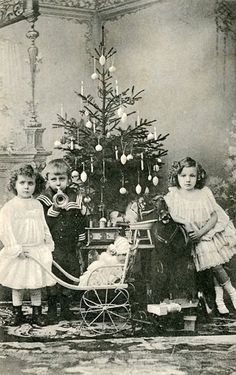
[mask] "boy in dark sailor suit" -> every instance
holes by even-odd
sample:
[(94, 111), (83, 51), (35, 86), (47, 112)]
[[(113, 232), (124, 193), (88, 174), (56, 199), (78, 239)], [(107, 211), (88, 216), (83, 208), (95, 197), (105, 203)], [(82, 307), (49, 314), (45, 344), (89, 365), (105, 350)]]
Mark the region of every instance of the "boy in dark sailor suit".
[[(84, 216), (86, 208), (78, 197), (76, 191), (69, 187), (70, 179), (70, 169), (66, 162), (62, 159), (55, 159), (50, 161), (46, 167), (46, 171), (47, 189), (37, 198), (43, 205), (45, 217), (55, 244), (54, 259), (64, 270), (76, 277), (80, 277), (80, 269), (79, 260), (76, 255), (76, 251), (78, 244), (85, 241), (85, 227)], [(73, 313), (69, 308), (72, 295), (71, 290), (64, 288), (57, 284), (56, 286), (48, 288), (48, 322), (52, 323), (57, 321), (57, 303), (60, 302), (60, 320), (68, 320), (73, 319)], [(68, 279), (54, 267), (53, 273), (68, 282)]]

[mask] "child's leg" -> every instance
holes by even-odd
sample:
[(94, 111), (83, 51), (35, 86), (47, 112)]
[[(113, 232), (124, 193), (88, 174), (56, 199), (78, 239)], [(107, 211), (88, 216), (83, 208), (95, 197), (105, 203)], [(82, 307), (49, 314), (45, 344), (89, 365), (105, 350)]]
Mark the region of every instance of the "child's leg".
[(13, 317), (10, 323), (10, 325), (15, 326), (20, 325), (22, 322), (23, 324), (24, 319), (22, 311), (22, 307), (24, 291), (23, 289), (15, 290), (17, 289), (12, 289), (12, 294), (13, 312)]
[(42, 315), (41, 298), (41, 289), (31, 289), (30, 291), (30, 295), (32, 307), (32, 323), (40, 326), (44, 325), (44, 323), (42, 319)]
[(224, 291), (222, 286), (220, 286), (220, 285), (215, 277), (214, 278), (214, 285), (216, 297), (215, 301), (217, 306), (217, 308), (220, 314), (228, 314), (229, 312), (229, 311), (225, 305), (224, 301), (223, 296)]
[(229, 277), (227, 273), (223, 267), (223, 265), (221, 265), (214, 267), (213, 270), (215, 277), (220, 285), (222, 286), (229, 295), (230, 297), (235, 310), (236, 310), (236, 290), (232, 285)]

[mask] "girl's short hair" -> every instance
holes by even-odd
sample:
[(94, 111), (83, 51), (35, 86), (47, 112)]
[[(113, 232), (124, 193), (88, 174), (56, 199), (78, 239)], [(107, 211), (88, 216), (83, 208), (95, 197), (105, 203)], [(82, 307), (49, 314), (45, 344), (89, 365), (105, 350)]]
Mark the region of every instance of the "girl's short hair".
[(45, 178), (48, 179), (48, 175), (51, 173), (60, 174), (64, 173), (67, 174), (68, 178), (70, 178), (71, 170), (70, 166), (67, 164), (65, 160), (61, 159), (54, 159), (50, 161), (49, 162), (44, 170)]
[(24, 165), (19, 165), (11, 171), (9, 180), (8, 185), (8, 190), (13, 192), (17, 196), (17, 192), (15, 186), (19, 175), (24, 176), (30, 177), (31, 178), (35, 178), (35, 182), (36, 186), (35, 187), (34, 196), (40, 194), (41, 192), (45, 187), (45, 181), (43, 177), (41, 175), (36, 168), (35, 168), (30, 164), (22, 164)]
[(172, 164), (169, 174), (169, 186), (175, 186), (180, 187), (178, 180), (178, 175), (182, 173), (183, 168), (188, 167), (195, 167), (197, 171), (197, 179), (195, 187), (196, 188), (200, 189), (204, 187), (206, 182), (207, 176), (206, 172), (201, 165), (195, 160), (190, 157), (187, 157), (179, 161), (174, 161)]

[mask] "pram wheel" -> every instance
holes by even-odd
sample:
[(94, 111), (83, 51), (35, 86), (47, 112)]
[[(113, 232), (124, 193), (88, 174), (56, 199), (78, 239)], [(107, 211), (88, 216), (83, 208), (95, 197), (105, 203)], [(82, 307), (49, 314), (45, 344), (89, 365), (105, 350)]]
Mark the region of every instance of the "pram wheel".
[(85, 291), (81, 299), (80, 305), (80, 309), (82, 317), (82, 324), (81, 329), (85, 328), (91, 333), (98, 335), (113, 335), (124, 330), (130, 322), (131, 312), (130, 313), (129, 294), (126, 289), (92, 289)]

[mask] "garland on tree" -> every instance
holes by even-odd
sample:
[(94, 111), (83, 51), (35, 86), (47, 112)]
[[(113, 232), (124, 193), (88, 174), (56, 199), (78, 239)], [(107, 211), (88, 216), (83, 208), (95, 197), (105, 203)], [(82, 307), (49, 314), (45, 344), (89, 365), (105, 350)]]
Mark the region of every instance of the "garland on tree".
[(131, 109), (141, 98), (143, 90), (136, 92), (134, 86), (119, 92), (117, 79), (114, 88), (112, 75), (116, 70), (114, 63), (114, 56), (116, 52), (113, 47), (108, 50), (104, 42), (104, 28), (102, 28), (102, 40), (93, 57), (94, 65), (94, 71), (90, 78), (97, 81), (97, 98), (89, 94), (84, 96), (82, 83), (80, 93), (76, 91), (82, 105), (81, 116), (79, 120), (58, 114), (58, 123), (52, 126), (64, 128), (64, 134), (60, 141), (56, 141), (54, 145), (65, 152), (64, 158), (70, 164), (71, 168), (77, 170), (81, 173), (80, 177), (86, 187), (87, 195), (91, 195), (91, 191), (94, 191), (93, 202), (99, 205), (102, 217), (104, 213), (104, 201), (107, 208), (112, 209), (122, 210), (128, 201), (145, 193), (151, 192), (155, 193), (155, 189), (159, 181), (158, 171), (163, 165), (162, 157), (167, 154), (167, 150), (162, 145), (168, 135), (157, 134), (156, 126), (153, 131), (149, 129), (156, 120), (141, 119), (138, 112), (134, 121), (132, 116), (137, 112)]

